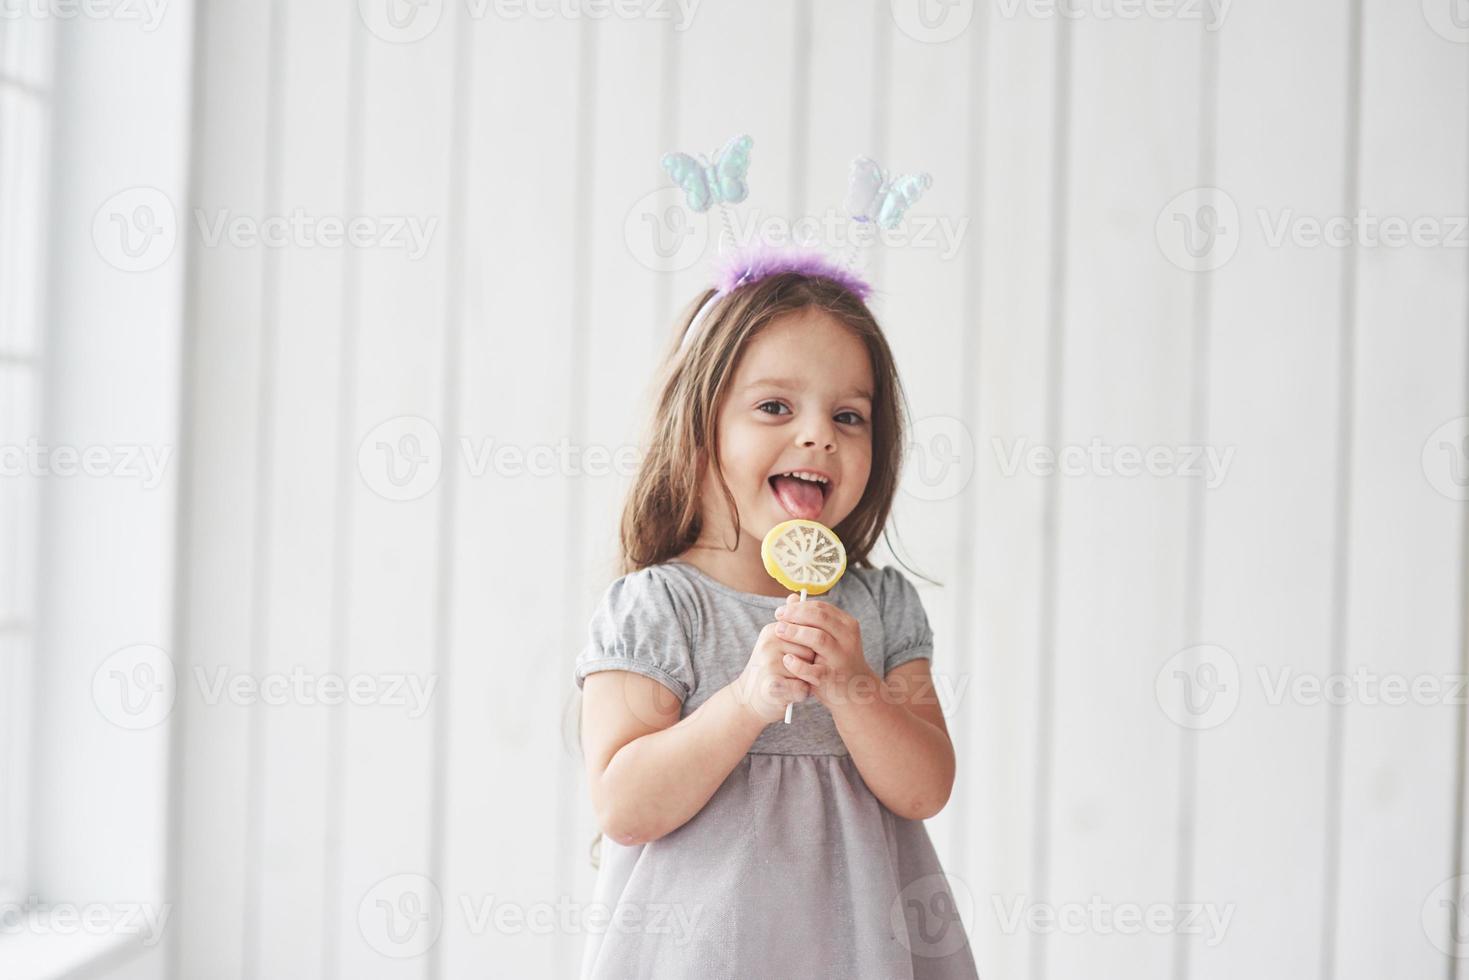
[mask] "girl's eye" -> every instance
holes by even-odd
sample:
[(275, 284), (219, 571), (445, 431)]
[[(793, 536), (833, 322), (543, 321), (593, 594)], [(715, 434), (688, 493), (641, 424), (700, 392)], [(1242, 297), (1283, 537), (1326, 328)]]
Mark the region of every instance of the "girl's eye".
[[(760, 403), (756, 409), (764, 413), (779, 416), (786, 413), (782, 411), (788, 407), (778, 401), (771, 400)], [(857, 412), (850, 410), (844, 410), (835, 417), (845, 425), (860, 425), (865, 421)], [(775, 406), (776, 410), (766, 411), (768, 406)]]

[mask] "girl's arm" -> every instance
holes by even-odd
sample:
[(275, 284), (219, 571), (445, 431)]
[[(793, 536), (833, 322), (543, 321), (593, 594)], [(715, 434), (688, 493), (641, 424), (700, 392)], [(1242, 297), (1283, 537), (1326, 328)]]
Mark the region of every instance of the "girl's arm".
[(844, 698), (828, 706), (839, 732), (865, 782), (881, 802), (899, 816), (920, 820), (935, 816), (948, 802), (955, 775), (955, 754), (932, 682), (929, 661), (921, 658), (894, 667), (880, 683), (882, 689), (873, 696)]
[(794, 675), (809, 682), (831, 713), (839, 733), (869, 789), (893, 813), (911, 819), (926, 819), (938, 813), (948, 801), (954, 779), (956, 758), (934, 690), (928, 658), (917, 657), (892, 668), (882, 680), (867, 663), (859, 624), (850, 614), (826, 601), (790, 602), (777, 609), (778, 633), (805, 648), (787, 662)]
[(678, 828), (698, 813), (745, 754), (768, 723), (736, 695), (734, 684), (721, 689), (680, 721), (680, 702), (658, 681), (629, 671), (607, 670), (587, 675), (583, 688), (582, 738), (592, 803), (604, 833), (624, 846), (650, 842)]

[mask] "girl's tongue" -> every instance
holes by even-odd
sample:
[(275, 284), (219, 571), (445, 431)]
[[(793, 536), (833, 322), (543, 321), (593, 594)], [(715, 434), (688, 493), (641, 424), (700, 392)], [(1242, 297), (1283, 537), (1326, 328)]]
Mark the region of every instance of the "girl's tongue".
[(770, 479), (773, 489), (783, 508), (794, 518), (814, 520), (820, 515), (824, 500), (823, 492), (819, 484), (794, 477), (777, 476)]

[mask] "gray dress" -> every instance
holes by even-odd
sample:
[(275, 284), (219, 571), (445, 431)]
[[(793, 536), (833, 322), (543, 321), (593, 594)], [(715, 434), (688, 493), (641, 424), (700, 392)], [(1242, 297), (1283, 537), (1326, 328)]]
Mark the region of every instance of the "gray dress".
[[(954, 896), (922, 822), (898, 817), (877, 799), (861, 777), (826, 707), (812, 697), (795, 705), (792, 722), (768, 725), (702, 809), (681, 827), (647, 844), (626, 847), (602, 836), (600, 867), (591, 908), (608, 912), (597, 926), (589, 926), (581, 974), (583, 980), (788, 977), (882, 980), (977, 978), (977, 972)], [(785, 599), (735, 591), (687, 562), (673, 561), (624, 576), (609, 585), (590, 622), (590, 640), (576, 661), (575, 682), (596, 670), (628, 670), (656, 679), (681, 699), (685, 717), (744, 670), (760, 631)], [(910, 659), (932, 657), (932, 632), (916, 590), (900, 570), (849, 568), (834, 590), (813, 600), (832, 602), (859, 620), (867, 661), (879, 677)]]

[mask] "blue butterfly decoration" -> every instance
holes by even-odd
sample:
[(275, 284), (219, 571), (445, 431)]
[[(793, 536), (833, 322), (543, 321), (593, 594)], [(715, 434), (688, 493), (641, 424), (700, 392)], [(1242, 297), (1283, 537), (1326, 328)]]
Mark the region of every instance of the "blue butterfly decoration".
[(846, 208), (853, 218), (861, 222), (874, 221), (883, 229), (893, 229), (899, 224), (905, 212), (933, 182), (927, 173), (891, 177), (873, 159), (859, 155), (852, 164)]
[(689, 154), (674, 152), (663, 155), (661, 166), (685, 193), (689, 209), (698, 212), (706, 211), (713, 203), (726, 204), (739, 203), (745, 199), (748, 193), (747, 177), (753, 140), (749, 135), (739, 135), (729, 140), (712, 161), (702, 154), (697, 159)]

